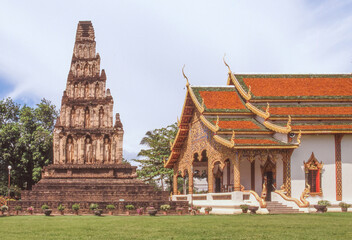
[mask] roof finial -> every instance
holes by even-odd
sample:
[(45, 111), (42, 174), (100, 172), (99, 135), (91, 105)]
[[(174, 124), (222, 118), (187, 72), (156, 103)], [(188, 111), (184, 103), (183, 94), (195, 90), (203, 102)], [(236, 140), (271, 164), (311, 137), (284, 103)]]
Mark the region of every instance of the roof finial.
[(229, 66), (226, 62), (225, 59), (226, 53), (224, 53), (223, 60), (226, 67), (227, 65), (227, 67), (229, 71), (230, 74), (231, 72), (231, 70)]
[(250, 96), (251, 96), (251, 86), (249, 84), (248, 88), (248, 92), (247, 95)]
[(216, 127), (218, 130), (219, 128), (219, 116), (217, 114)]
[(232, 145), (234, 146), (235, 144), (235, 132), (233, 129), (231, 140)]
[(300, 129), (299, 132), (299, 133), (297, 137), (297, 142), (299, 146), (301, 142), (301, 136), (302, 134)]
[(186, 83), (186, 87), (189, 87), (190, 83), (189, 85), (189, 81), (187, 77), (184, 72), (185, 65), (183, 65), (182, 72), (183, 75), (187, 82)]
[(289, 114), (288, 119), (288, 121), (286, 126), (288, 127), (286, 128), (290, 128), (291, 124), (291, 117)]
[(180, 125), (180, 120), (178, 116), (177, 117), (177, 122), (178, 128)]
[(268, 102), (267, 103), (266, 111), (265, 112), (267, 116), (270, 116), (269, 109), (270, 111), (270, 106)]

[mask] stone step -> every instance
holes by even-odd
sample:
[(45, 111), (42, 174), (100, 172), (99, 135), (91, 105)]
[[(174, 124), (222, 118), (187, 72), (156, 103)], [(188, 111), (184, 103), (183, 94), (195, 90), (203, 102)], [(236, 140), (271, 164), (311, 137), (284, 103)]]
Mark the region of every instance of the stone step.
[(286, 214), (297, 213), (301, 213), (298, 209), (294, 209), (291, 207), (289, 207), (276, 201), (271, 201), (273, 202), (267, 202), (267, 208), (270, 214)]

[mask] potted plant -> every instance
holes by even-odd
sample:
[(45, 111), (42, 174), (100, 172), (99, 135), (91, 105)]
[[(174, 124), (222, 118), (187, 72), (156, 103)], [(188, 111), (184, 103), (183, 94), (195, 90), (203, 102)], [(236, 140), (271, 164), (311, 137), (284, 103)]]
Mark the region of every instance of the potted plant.
[(61, 204), (57, 207), (59, 208), (57, 208), (61, 215), (65, 215), (64, 214), (65, 207)]
[(183, 209), (182, 207), (178, 207), (177, 206), (176, 211), (178, 215), (182, 215)]
[(90, 204), (89, 209), (93, 211), (96, 209), (98, 209), (99, 205), (95, 203), (91, 203), (93, 204)]
[(171, 208), (170, 205), (166, 204), (165, 205), (161, 205), (160, 208), (163, 212), (164, 215), (167, 215), (167, 213), (170, 209)]
[(212, 211), (212, 207), (209, 206), (204, 209), (205, 210), (205, 214), (208, 215), (210, 215), (208, 214)]
[(78, 203), (72, 205), (72, 210), (76, 213), (74, 214), (78, 215), (78, 212), (80, 208), (80, 204), (76, 204)]
[(152, 206), (148, 207), (147, 206), (147, 211), (150, 216), (155, 216), (157, 212), (157, 209), (156, 209)]
[(248, 211), (249, 205), (245, 204), (241, 204), (243, 205), (240, 205), (241, 210), (242, 208), (242, 213), (247, 213)]
[(111, 204), (110, 204), (106, 206), (106, 208), (109, 212), (109, 215), (113, 215), (113, 211), (115, 208), (115, 206)]
[(5, 212), (8, 211), (8, 206), (6, 205), (2, 205), (0, 209), (2, 213), (3, 216)]
[(136, 210), (138, 214), (139, 215), (143, 215), (144, 210), (143, 207), (139, 207), (141, 208), (137, 208)]
[(19, 211), (23, 210), (22, 209), (22, 207), (18, 205), (14, 207), (15, 211), (16, 211), (16, 215), (18, 215)]
[(317, 213), (322, 213), (327, 212), (327, 206), (331, 206), (330, 202), (326, 200), (320, 200), (317, 205), (314, 205), (314, 207), (317, 211)]
[(48, 205), (45, 204), (41, 206), (41, 207), (43, 211), (46, 216), (50, 216), (52, 212), (52, 208), (51, 210)]
[(352, 206), (351, 205), (343, 202), (340, 202), (339, 205), (341, 208), (342, 212), (347, 212), (348, 208)]
[(135, 209), (135, 207), (131, 204), (125, 206), (126, 210), (126, 215), (130, 215), (130, 211)]
[(195, 209), (196, 209), (196, 213), (199, 214), (200, 214), (201, 207), (200, 206), (196, 206)]
[(31, 206), (27, 208), (27, 212), (31, 215), (33, 215), (34, 209), (35, 208)]
[(256, 214), (256, 211), (260, 208), (257, 206), (249, 206), (248, 209), (249, 210), (251, 214)]

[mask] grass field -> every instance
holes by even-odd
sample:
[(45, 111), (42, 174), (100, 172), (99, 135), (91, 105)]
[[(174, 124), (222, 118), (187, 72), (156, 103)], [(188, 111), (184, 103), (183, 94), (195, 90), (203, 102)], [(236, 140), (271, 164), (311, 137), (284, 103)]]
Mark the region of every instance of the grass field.
[(201, 216), (159, 216), (155, 217), (143, 216), (106, 216), (102, 217), (90, 216), (56, 216), (52, 217), (38, 216), (24, 216), (0, 217), (1, 240), (14, 239), (28, 240), (33, 239), (39, 240), (50, 239), (102, 239), (106, 240), (111, 239), (352, 239), (352, 213), (326, 213), (324, 214), (271, 215), (233, 215), (221, 216), (217, 215)]

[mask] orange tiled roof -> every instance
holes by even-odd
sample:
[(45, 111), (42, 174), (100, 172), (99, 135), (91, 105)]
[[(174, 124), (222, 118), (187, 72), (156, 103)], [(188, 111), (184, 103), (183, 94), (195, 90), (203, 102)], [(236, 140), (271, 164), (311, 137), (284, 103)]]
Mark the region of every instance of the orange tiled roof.
[[(219, 123), (219, 127), (223, 129), (261, 129), (260, 127), (253, 122), (251, 121), (221, 121), (220, 119)], [(217, 121), (213, 121), (214, 125), (216, 122)]]
[(233, 92), (227, 91), (199, 91), (199, 93), (201, 97), (204, 101), (204, 105), (209, 109), (245, 109), (245, 107), (240, 100), (236, 92), (232, 91)]
[(277, 145), (278, 143), (278, 142), (268, 139), (257, 139), (254, 138), (250, 139), (235, 139), (235, 144), (246, 145), (256, 145), (260, 144), (267, 145)]
[[(273, 115), (292, 115), (290, 116), (299, 115), (352, 115), (352, 106), (321, 106), (317, 105), (315, 106), (302, 106), (298, 107), (292, 106), (284, 106), (282, 107), (270, 106), (270, 114)], [(264, 106), (262, 109), (266, 110), (265, 109)]]
[(325, 97), (332, 96), (352, 96), (352, 75), (344, 74), (339, 75), (236, 75), (236, 77), (242, 85), (251, 86), (251, 91), (255, 97), (276, 97), (311, 96), (321, 96)]
[(293, 130), (335, 130), (348, 129), (352, 129), (352, 125), (335, 124), (327, 125), (329, 124), (323, 125), (325, 124), (320, 124), (318, 125), (295, 125), (291, 126)]

